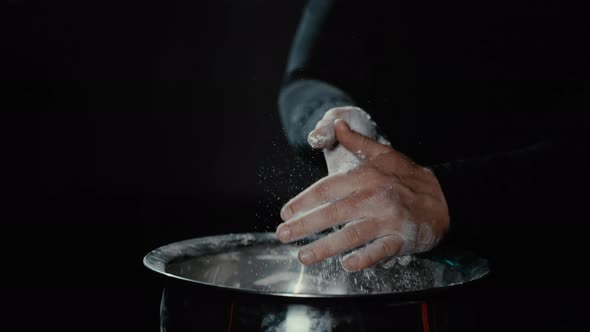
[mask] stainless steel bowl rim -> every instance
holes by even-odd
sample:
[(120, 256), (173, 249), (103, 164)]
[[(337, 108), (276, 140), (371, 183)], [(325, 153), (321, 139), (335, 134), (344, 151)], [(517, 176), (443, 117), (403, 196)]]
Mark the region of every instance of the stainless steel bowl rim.
[(229, 290), (242, 293), (268, 296), (298, 298), (354, 298), (379, 297), (390, 296), (401, 297), (424, 293), (426, 291), (430, 292), (442, 291), (479, 280), (489, 274), (489, 269), (487, 265), (487, 261), (482, 259), (485, 264), (484, 268), (473, 278), (467, 282), (451, 283), (444, 286), (434, 287), (427, 290), (422, 289), (403, 292), (390, 293), (344, 294), (331, 294), (279, 292), (262, 291), (225, 285), (221, 285), (193, 279), (181, 276), (167, 271), (166, 268), (168, 264), (181, 257), (185, 257), (187, 248), (195, 248), (203, 242), (222, 242), (226, 243), (237, 242), (246, 245), (253, 243), (278, 242), (275, 237), (274, 233), (269, 233), (258, 232), (254, 233), (233, 233), (194, 238), (176, 242), (164, 245), (150, 252), (144, 256), (143, 261), (144, 266), (150, 270), (166, 277), (198, 285), (217, 288), (224, 290)]

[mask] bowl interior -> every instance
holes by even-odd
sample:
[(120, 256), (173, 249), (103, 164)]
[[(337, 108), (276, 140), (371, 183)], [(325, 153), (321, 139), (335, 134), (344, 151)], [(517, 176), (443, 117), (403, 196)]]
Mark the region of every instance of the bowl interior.
[(171, 277), (213, 286), (265, 293), (298, 296), (339, 296), (400, 293), (413, 292), (437, 288), (446, 288), (470, 282), (481, 278), (490, 272), (487, 261), (471, 253), (454, 249), (441, 249), (425, 254), (413, 256), (398, 257), (359, 272), (348, 272), (342, 268), (339, 257), (334, 257), (316, 265), (304, 266), (297, 259), (297, 252), (300, 245), (285, 245), (276, 240), (274, 233), (245, 233), (214, 236), (194, 239), (175, 243), (154, 250), (145, 257), (144, 262), (148, 268)]

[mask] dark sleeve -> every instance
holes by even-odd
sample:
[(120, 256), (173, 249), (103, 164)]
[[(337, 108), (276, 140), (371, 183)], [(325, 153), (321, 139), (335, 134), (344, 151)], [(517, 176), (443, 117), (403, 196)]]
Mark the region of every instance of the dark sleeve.
[(365, 55), (360, 19), (351, 15), (360, 8), (357, 1), (310, 0), (305, 8), (290, 51), (285, 78), (280, 93), (278, 102), (281, 121), (290, 144), (298, 148), (307, 146), (306, 137), (326, 111), (333, 107), (349, 105), (359, 105), (357, 101), (365, 99), (367, 89), (364, 85), (368, 82), (368, 62)]
[(440, 182), (448, 204), (451, 222), (447, 241), (463, 247), (472, 248), (490, 257), (505, 260), (516, 255), (542, 257), (550, 252), (568, 252), (580, 250), (581, 240), (576, 237), (582, 233), (576, 231), (585, 218), (589, 186), (588, 137), (589, 127), (584, 115), (579, 112), (556, 114), (556, 130), (543, 141), (517, 150), (466, 160), (459, 160), (431, 166)]

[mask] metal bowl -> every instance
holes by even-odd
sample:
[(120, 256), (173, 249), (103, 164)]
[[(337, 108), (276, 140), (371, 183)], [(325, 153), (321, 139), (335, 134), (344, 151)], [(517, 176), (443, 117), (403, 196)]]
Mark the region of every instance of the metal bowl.
[(350, 273), (342, 268), (339, 257), (333, 258), (312, 266), (303, 266), (297, 259), (298, 244), (282, 244), (275, 237), (274, 233), (247, 233), (214, 236), (192, 239), (163, 246), (147, 254), (144, 259), (145, 266), (156, 272), (172, 278), (202, 285), (246, 292), (279, 296), (300, 297), (361, 297), (388, 294), (401, 294), (446, 289), (480, 279), (490, 272), (487, 260), (468, 252), (454, 249), (440, 249), (424, 254), (414, 256), (398, 257), (359, 272)]

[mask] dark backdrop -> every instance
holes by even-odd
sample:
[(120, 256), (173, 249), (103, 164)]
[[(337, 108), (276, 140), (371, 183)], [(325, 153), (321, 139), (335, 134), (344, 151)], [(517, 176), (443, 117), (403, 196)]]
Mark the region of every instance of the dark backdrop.
[[(141, 259), (150, 250), (167, 243), (193, 237), (232, 232), (272, 231), (279, 221), (278, 210), (289, 197), (322, 175), (324, 170), (308, 161), (296, 158), (285, 142), (277, 114), (276, 101), (288, 50), (304, 1), (237, 0), (161, 1), (48, 1), (8, 0), (0, 10), (0, 169), (2, 256), (2, 299), (8, 306), (5, 325), (18, 325), (18, 330), (135, 331), (158, 331), (160, 281), (142, 266)], [(421, 114), (410, 114), (410, 121), (400, 121), (400, 138), (407, 132), (423, 132), (424, 136), (409, 136), (418, 152), (431, 152), (442, 145), (435, 129), (419, 126)], [(447, 141), (475, 146), (478, 141), (465, 139), (461, 132), (441, 128)], [(493, 132), (486, 118), (478, 126), (464, 129), (484, 133)]]
[(272, 230), (278, 223), (278, 209), (289, 195), (321, 175), (322, 171), (294, 158), (283, 136), (276, 109), (276, 100), (289, 47), (304, 1), (181, 1), (150, 2), (140, 1), (12, 1), (2, 5), (0, 24), (2, 31), (0, 127), (3, 171), (1, 175), (4, 273), (6, 280), (2, 289), (11, 312), (7, 323), (23, 329), (158, 331), (160, 281), (142, 267), (141, 259), (149, 250), (170, 242), (210, 234)]

